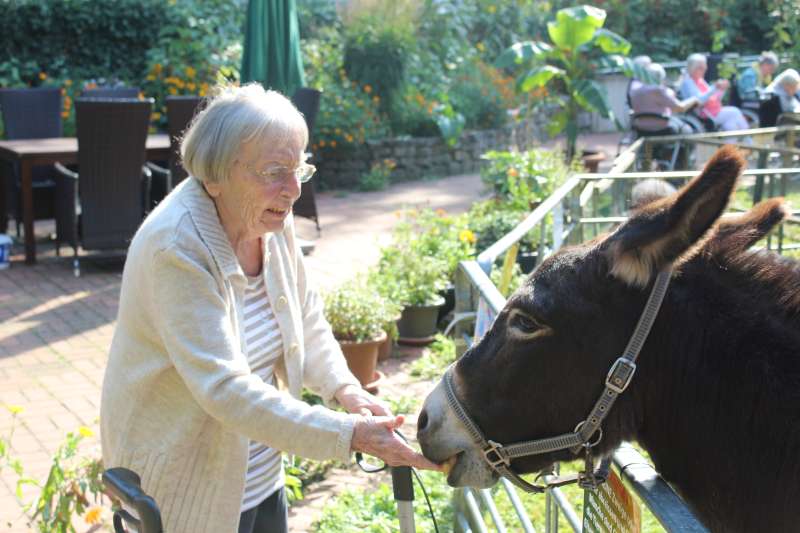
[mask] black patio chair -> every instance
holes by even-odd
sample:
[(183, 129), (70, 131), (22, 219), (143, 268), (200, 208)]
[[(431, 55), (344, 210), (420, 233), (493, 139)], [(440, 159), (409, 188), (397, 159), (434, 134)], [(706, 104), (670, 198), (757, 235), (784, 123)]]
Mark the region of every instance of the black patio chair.
[[(18, 89), (0, 89), (0, 104), (6, 139), (13, 140), (62, 137), (62, 106), (61, 89), (57, 87), (38, 87)], [(36, 166), (33, 169), (34, 220), (55, 218), (55, 173), (52, 165)], [(5, 232), (7, 224), (6, 208), (9, 208), (15, 219), (17, 237), (21, 235), (22, 209), (21, 187), (19, 167), (6, 164), (0, 171), (0, 175), (5, 176), (5, 183), (0, 182), (7, 199), (0, 206), (0, 233)]]
[(73, 172), (58, 164), (57, 197), (57, 253), (64, 241), (73, 247), (75, 274), (79, 275), (78, 247), (88, 250), (103, 250), (126, 249), (149, 208), (150, 171), (145, 167), (145, 148), (153, 99), (77, 99), (75, 104), (78, 142), (78, 173)]
[(81, 98), (98, 98), (121, 99), (137, 99), (141, 90), (137, 87), (120, 86), (101, 86), (89, 89), (84, 89), (81, 94)]
[[(300, 88), (295, 91), (291, 98), (292, 102), (303, 115), (306, 122), (309, 134), (309, 146), (312, 144), (311, 139), (313, 134), (313, 130), (320, 105), (321, 91), (309, 88)], [(313, 178), (307, 182), (301, 184), (301, 194), (299, 198), (293, 206), (293, 214), (310, 219), (315, 222), (318, 234), (321, 233), (321, 229), (315, 199), (315, 181)]]
[(147, 166), (153, 173), (151, 196), (151, 207), (154, 207), (162, 199), (177, 185), (189, 175), (182, 165), (180, 153), (180, 144), (185, 131), (191, 123), (194, 117), (203, 107), (206, 100), (200, 96), (188, 95), (181, 96), (167, 96), (166, 101), (168, 131), (170, 142), (170, 155), (167, 163), (168, 169), (148, 161)]
[[(639, 138), (644, 137), (670, 136), (677, 134), (669, 126), (671, 116), (656, 113), (644, 112), (630, 113), (630, 123), (634, 141)], [(654, 146), (651, 155), (658, 165), (660, 170), (672, 170), (688, 168), (691, 155), (690, 148), (678, 141), (669, 143), (661, 143)], [(663, 125), (660, 129), (646, 129), (640, 126), (641, 119), (648, 119)], [(681, 121), (682, 114), (676, 117)]]

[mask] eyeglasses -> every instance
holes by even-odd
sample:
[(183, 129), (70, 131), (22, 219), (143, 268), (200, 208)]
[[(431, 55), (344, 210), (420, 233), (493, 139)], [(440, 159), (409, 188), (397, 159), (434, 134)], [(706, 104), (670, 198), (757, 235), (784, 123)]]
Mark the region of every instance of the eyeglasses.
[(304, 183), (310, 180), (316, 171), (316, 167), (310, 164), (302, 163), (293, 169), (285, 167), (272, 167), (260, 171), (248, 164), (242, 164), (246, 169), (263, 180), (267, 184), (273, 184), (283, 180), (286, 176), (291, 174), (300, 183)]

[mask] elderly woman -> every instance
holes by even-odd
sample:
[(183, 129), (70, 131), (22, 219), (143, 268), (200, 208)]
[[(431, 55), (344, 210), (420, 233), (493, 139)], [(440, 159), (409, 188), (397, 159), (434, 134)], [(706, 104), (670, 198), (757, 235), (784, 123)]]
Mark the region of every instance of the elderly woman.
[(654, 83), (650, 84), (641, 84), (631, 92), (631, 107), (635, 115), (644, 113), (660, 115), (665, 118), (660, 118), (648, 116), (634, 117), (634, 127), (641, 131), (679, 134), (692, 133), (692, 129), (687, 124), (676, 117), (672, 116), (672, 113), (683, 113), (698, 103), (697, 97), (691, 97), (683, 101), (679, 101), (672, 90), (665, 86), (666, 74), (664, 69), (659, 63), (651, 63), (645, 69)]
[(782, 113), (800, 113), (800, 100), (798, 100), (798, 90), (800, 87), (800, 75), (795, 69), (787, 69), (777, 76), (775, 80), (767, 87), (766, 92), (777, 95), (779, 99)]
[[(438, 469), (392, 433), (404, 420), (393, 416), (383, 403), (364, 391), (351, 373), (323, 315), (321, 299), (311, 286), (295, 241), (291, 210), (300, 193), (300, 183), (309, 179), (315, 170), (303, 160), (308, 134), (303, 117), (285, 97), (255, 85), (223, 89), (194, 120), (181, 145), (184, 164), (191, 177), (180, 184), (144, 222), (131, 243), (123, 273), (119, 314), (104, 381), (101, 408), (102, 447), (105, 467), (127, 467), (140, 474), (144, 490), (154, 497), (163, 512), (166, 531), (193, 533), (273, 532), (288, 531), (281, 452), (317, 459), (348, 460), (352, 451), (362, 451), (384, 459), (388, 464)], [(304, 385), (318, 394), (330, 405), (338, 402), (348, 413), (309, 405), (299, 400)]]
[(740, 109), (732, 106), (722, 106), (722, 99), (724, 92), (728, 89), (730, 84), (728, 80), (721, 79), (716, 81), (713, 87), (708, 85), (703, 76), (707, 69), (706, 57), (701, 54), (693, 54), (688, 57), (686, 69), (679, 90), (681, 97), (685, 99), (696, 96), (701, 106), (699, 117), (711, 119), (719, 130), (728, 131), (747, 129), (748, 124)]
[(779, 64), (778, 56), (773, 52), (765, 51), (760, 55), (758, 61), (747, 68), (741, 73), (737, 80), (737, 88), (741, 100), (749, 100), (758, 99), (758, 93), (766, 88), (770, 83), (773, 75)]

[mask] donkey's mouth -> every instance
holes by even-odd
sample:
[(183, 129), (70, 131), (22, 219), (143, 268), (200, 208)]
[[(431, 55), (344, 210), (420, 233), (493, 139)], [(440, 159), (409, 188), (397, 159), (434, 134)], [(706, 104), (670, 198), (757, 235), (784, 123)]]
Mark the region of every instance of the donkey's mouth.
[(448, 484), (455, 487), (455, 483), (459, 478), (459, 460), (463, 458), (465, 452), (461, 451), (452, 456), (442, 463), (443, 472), (446, 474)]

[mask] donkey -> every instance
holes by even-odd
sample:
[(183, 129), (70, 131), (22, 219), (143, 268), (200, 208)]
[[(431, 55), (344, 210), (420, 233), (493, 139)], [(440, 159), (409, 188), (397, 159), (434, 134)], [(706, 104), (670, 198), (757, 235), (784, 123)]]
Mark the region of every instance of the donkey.
[[(768, 252), (749, 249), (788, 215), (781, 199), (764, 202), (736, 220), (721, 219), (745, 161), (733, 148), (723, 148), (710, 160), (702, 173), (677, 193), (643, 206), (609, 236), (559, 251), (542, 264), (508, 301), (485, 336), (460, 358), (452, 370), (451, 390), (487, 438), (497, 442), (511, 443), (569, 433), (585, 418), (604, 389), (606, 374), (627, 343), (643, 309), (657, 273), (672, 268), (671, 283), (641, 353), (632, 383), (618, 398), (602, 424), (602, 437), (594, 449), (598, 455), (608, 455), (623, 441), (636, 441), (646, 449), (663, 477), (674, 486), (710, 530), (722, 532), (779, 532), (800, 530), (795, 504), (800, 500), (800, 264)], [(447, 400), (446, 385), (441, 381), (427, 398), (418, 422), (418, 440), (427, 459), (449, 464), (448, 483), (452, 486), (491, 487), (498, 478)], [(513, 460), (509, 467), (516, 473), (540, 472), (556, 462), (575, 460), (577, 451), (567, 449)]]

